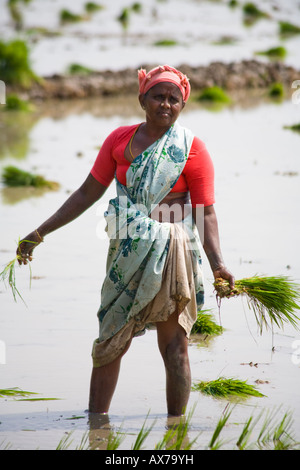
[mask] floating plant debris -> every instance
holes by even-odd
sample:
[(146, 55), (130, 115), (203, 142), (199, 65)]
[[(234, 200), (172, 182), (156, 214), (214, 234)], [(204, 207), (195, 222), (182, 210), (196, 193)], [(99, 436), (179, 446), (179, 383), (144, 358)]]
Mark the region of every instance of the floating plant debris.
[(285, 276), (268, 276), (257, 276), (236, 280), (234, 289), (230, 288), (228, 281), (221, 279), (217, 279), (214, 284), (217, 295), (219, 299), (242, 295), (246, 296), (249, 308), (254, 312), (256, 320), (261, 333), (264, 327), (269, 328), (274, 324), (282, 328), (285, 322), (291, 324), (294, 328), (298, 329), (299, 318), (295, 315), (295, 310), (299, 310), (300, 289), (298, 284), (297, 284)]

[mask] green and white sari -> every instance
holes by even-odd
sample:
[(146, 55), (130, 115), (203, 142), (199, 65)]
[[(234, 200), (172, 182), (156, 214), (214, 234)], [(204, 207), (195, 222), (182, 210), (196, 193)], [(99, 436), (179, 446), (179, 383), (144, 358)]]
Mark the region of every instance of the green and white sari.
[(106, 274), (101, 291), (101, 303), (98, 313), (100, 330), (99, 337), (94, 343), (92, 355), (95, 367), (105, 365), (120, 355), (132, 337), (143, 333), (147, 327), (159, 321), (166, 321), (170, 314), (177, 310), (179, 314), (179, 321), (188, 336), (197, 314), (197, 309), (202, 309), (204, 296), (199, 237), (190, 212), (180, 223), (159, 222), (150, 216), (154, 209), (172, 189), (184, 168), (193, 140), (192, 132), (175, 123), (162, 137), (134, 159), (126, 174), (126, 186), (121, 185), (116, 179), (117, 197), (111, 200), (105, 215), (110, 242), (107, 260)]

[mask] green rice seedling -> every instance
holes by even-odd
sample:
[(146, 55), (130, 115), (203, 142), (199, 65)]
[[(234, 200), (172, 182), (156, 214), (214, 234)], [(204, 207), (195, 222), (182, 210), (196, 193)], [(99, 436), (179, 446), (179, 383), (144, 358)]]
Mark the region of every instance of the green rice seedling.
[(140, 430), (134, 443), (131, 448), (133, 450), (142, 450), (142, 447), (144, 442), (150, 433), (155, 423), (154, 421), (152, 424), (149, 428), (145, 428), (146, 422), (148, 418), (149, 414), (149, 412)]
[(106, 450), (117, 450), (120, 446), (124, 440), (126, 436), (120, 429), (119, 431), (115, 432), (111, 431), (109, 434), (108, 439)]
[(243, 12), (246, 18), (247, 19), (251, 21), (252, 20), (256, 20), (262, 18), (269, 18), (269, 15), (266, 13), (262, 11), (253, 3), (249, 2), (250, 3), (246, 3), (243, 7)]
[(161, 441), (158, 442), (155, 446), (155, 450), (190, 450), (195, 444), (198, 436), (191, 441), (188, 440), (188, 433), (190, 426), (191, 420), (195, 410), (195, 404), (189, 412), (187, 416), (181, 416), (178, 424), (175, 424), (168, 429)]
[(161, 39), (163, 40), (159, 40), (154, 43), (154, 46), (163, 47), (168, 47), (177, 45), (177, 41), (176, 41), (172, 39)]
[(64, 9), (60, 11), (60, 22), (63, 23), (70, 23), (79, 22), (83, 20), (83, 17), (80, 15), (75, 14), (66, 9)]
[(283, 417), (279, 422), (275, 420), (277, 415), (280, 410), (280, 406), (278, 409), (271, 410), (267, 410), (266, 417), (259, 433), (255, 444), (259, 450), (288, 450), (299, 449), (300, 443), (296, 441), (295, 437), (294, 437), (292, 428), (293, 422), (291, 413), (288, 412), (284, 413)]
[(296, 34), (300, 34), (300, 27), (291, 23), (287, 22), (279, 22), (279, 28), (280, 34), (284, 36), (288, 36)]
[(58, 183), (51, 181), (46, 180), (42, 175), (36, 175), (31, 173), (20, 169), (14, 166), (10, 165), (3, 168), (2, 177), (3, 183), (7, 186), (11, 187), (26, 186), (31, 186), (37, 188), (43, 188), (53, 190), (57, 190), (59, 187)]
[(76, 63), (72, 64), (68, 67), (67, 73), (71, 75), (89, 75), (94, 72), (93, 71), (93, 70), (89, 68)]
[(32, 395), (36, 395), (36, 393), (22, 390), (16, 387), (17, 388), (0, 389), (0, 397), (10, 398), (19, 397), (26, 397)]
[[(3, 270), (0, 274), (0, 279), (4, 284), (8, 284), (11, 289), (15, 303), (18, 297), (22, 300), (25, 305), (26, 304), (16, 285), (16, 278), (15, 267), (18, 263), (22, 258), (18, 253), (11, 261), (7, 263)], [(29, 287), (31, 287), (32, 276), (32, 272), (31, 267), (29, 262), (30, 280)], [(24, 242), (36, 244), (37, 243), (32, 241), (26, 240), (21, 240)], [(30, 256), (27, 261), (31, 261), (32, 259)], [(18, 248), (21, 242), (19, 239)]]
[(300, 132), (300, 123), (298, 124), (297, 124), (290, 126), (284, 126), (284, 129), (288, 129), (293, 131), (296, 132)]
[(274, 98), (283, 98), (284, 94), (284, 88), (282, 83), (278, 82), (273, 84), (272, 84), (269, 89), (268, 92), (269, 97)]
[(259, 392), (256, 387), (251, 385), (246, 382), (248, 381), (242, 381), (237, 379), (221, 377), (217, 379), (212, 381), (201, 381), (197, 383), (193, 384), (192, 391), (198, 391), (204, 394), (212, 396), (216, 398), (223, 398), (234, 397), (245, 398), (250, 396), (261, 397), (265, 396)]
[(208, 87), (206, 88), (198, 95), (197, 100), (200, 101), (215, 103), (230, 103), (230, 99), (228, 95), (224, 92), (224, 90), (217, 86), (212, 86), (214, 87)]
[(272, 59), (276, 59), (276, 60), (285, 58), (287, 54), (287, 49), (281, 46), (277, 46), (279, 47), (275, 47), (262, 51), (256, 52), (257, 55), (264, 55)]
[(121, 24), (124, 30), (127, 30), (129, 26), (130, 18), (130, 9), (128, 8), (123, 8), (120, 14), (117, 18), (117, 19)]
[(222, 279), (217, 279), (214, 284), (218, 299), (241, 295), (246, 297), (249, 308), (254, 312), (255, 318), (261, 333), (264, 327), (269, 328), (275, 325), (282, 328), (286, 322), (290, 324), (298, 330), (299, 317), (294, 312), (300, 309), (299, 303), (300, 295), (300, 286), (285, 276), (253, 276), (253, 277), (236, 280), (234, 289), (231, 290), (227, 281)]
[(4, 110), (11, 111), (30, 111), (33, 109), (31, 104), (21, 99), (15, 94), (9, 94), (6, 98), (6, 106), (5, 104)]
[(214, 335), (218, 335), (222, 334), (223, 330), (222, 326), (218, 325), (214, 320), (213, 315), (209, 312), (211, 311), (207, 309), (205, 310), (200, 310), (197, 315), (197, 319), (192, 328), (191, 333), (192, 334), (200, 334), (212, 336)]
[(142, 9), (142, 4), (138, 2), (134, 2), (131, 7), (131, 10), (136, 13), (141, 13)]
[(224, 445), (224, 441), (220, 441), (219, 437), (222, 431), (226, 425), (229, 418), (232, 412), (231, 408), (227, 408), (224, 413), (219, 420), (216, 426), (210, 441), (207, 447), (211, 450), (216, 450), (220, 449), (221, 446)]
[(0, 41), (0, 77), (6, 84), (19, 85), (25, 88), (29, 88), (33, 81), (40, 81), (40, 78), (35, 74), (31, 68), (29, 58), (29, 51), (26, 43), (21, 40), (15, 40), (7, 42)]
[(102, 5), (92, 2), (87, 2), (84, 6), (86, 12), (89, 13), (93, 13), (98, 11), (104, 8)]

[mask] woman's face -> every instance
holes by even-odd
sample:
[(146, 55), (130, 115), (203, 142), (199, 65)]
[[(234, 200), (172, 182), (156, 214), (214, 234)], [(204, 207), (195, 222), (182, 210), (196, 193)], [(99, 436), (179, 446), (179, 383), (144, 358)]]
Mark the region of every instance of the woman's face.
[(160, 127), (167, 128), (174, 124), (185, 104), (180, 89), (175, 84), (168, 82), (161, 82), (149, 89), (149, 91), (144, 95), (139, 96), (140, 103), (142, 107), (146, 112), (147, 123)]

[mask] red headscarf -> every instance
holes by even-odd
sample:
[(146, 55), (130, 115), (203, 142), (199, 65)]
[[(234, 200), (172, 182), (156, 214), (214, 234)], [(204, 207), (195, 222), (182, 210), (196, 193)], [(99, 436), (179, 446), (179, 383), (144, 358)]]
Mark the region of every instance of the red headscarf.
[(144, 94), (152, 87), (158, 83), (163, 82), (170, 82), (176, 84), (179, 88), (182, 94), (184, 102), (188, 100), (190, 93), (191, 88), (190, 86), (189, 79), (182, 73), (178, 70), (168, 65), (160, 66), (153, 69), (147, 73), (145, 69), (141, 69), (138, 71), (139, 89), (140, 93)]

